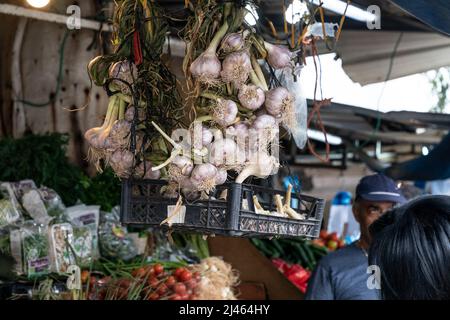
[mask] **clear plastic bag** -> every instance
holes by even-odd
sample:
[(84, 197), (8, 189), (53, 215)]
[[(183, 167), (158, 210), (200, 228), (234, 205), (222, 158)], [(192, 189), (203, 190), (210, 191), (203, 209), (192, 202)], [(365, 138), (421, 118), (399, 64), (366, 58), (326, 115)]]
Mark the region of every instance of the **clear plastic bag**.
[(283, 126), (292, 136), (298, 148), (303, 149), (307, 141), (307, 101), (300, 84), (300, 76), (301, 66), (297, 64), (293, 70), (291, 68), (287, 68), (279, 70), (274, 70), (275, 75), (280, 83), (280, 85), (286, 88), (295, 97), (295, 125), (291, 127)]
[(31, 221), (26, 221), (21, 229), (22, 252), (23, 258), (24, 268), (29, 277), (34, 277), (50, 273), (51, 263), (49, 253), (50, 252), (49, 247), (47, 228), (44, 226)]
[(14, 190), (11, 183), (4, 182), (0, 186), (0, 228), (6, 227), (17, 222), (22, 219), (22, 214), (20, 208), (20, 204), (16, 197)]
[(99, 227), (99, 246), (102, 256), (108, 258), (126, 260), (124, 261), (130, 260), (137, 256), (137, 249), (132, 238), (129, 236), (126, 228), (122, 226), (120, 222), (119, 207), (114, 207), (111, 213), (101, 212), (101, 219)]

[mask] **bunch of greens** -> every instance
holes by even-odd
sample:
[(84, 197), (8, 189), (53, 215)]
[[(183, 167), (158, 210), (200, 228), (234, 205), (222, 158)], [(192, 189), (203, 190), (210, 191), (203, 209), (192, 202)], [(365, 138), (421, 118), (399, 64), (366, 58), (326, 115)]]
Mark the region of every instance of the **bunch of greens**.
[(106, 170), (92, 178), (86, 175), (82, 169), (70, 163), (66, 155), (68, 140), (68, 134), (52, 133), (41, 135), (27, 135), (20, 139), (6, 138), (0, 140), (0, 154), (2, 158), (0, 162), (0, 181), (17, 181), (25, 179), (32, 179), (38, 186), (42, 185), (54, 189), (61, 197), (65, 205), (69, 206), (73, 205), (79, 200), (84, 203), (101, 205), (102, 209), (108, 211), (118, 204), (120, 197), (120, 182), (114, 175), (111, 170)]

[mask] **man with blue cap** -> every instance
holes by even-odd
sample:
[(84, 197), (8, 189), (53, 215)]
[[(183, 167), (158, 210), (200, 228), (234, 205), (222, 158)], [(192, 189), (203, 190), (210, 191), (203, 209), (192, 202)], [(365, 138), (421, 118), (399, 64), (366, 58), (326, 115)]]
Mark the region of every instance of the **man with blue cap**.
[(396, 205), (406, 202), (406, 200), (403, 196), (393, 180), (382, 174), (376, 174), (368, 176), (362, 178), (356, 188), (355, 197), (352, 208), (356, 220), (360, 226), (361, 235), (359, 240), (345, 247), (327, 255), (321, 260), (315, 269), (309, 282), (305, 299), (310, 300), (374, 300), (378, 299), (378, 290), (368, 286), (368, 278), (370, 274), (367, 273), (368, 263), (368, 250), (371, 240), (369, 230), (369, 226), (384, 213)]

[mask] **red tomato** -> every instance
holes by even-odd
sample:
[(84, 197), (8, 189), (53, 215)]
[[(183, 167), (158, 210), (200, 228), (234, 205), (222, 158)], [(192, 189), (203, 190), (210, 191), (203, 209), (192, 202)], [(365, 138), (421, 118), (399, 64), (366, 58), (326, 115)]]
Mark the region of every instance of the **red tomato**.
[(183, 282), (184, 282), (188, 281), (192, 279), (192, 273), (190, 271), (186, 270), (184, 270), (179, 276), (179, 280)]
[(177, 283), (175, 284), (173, 289), (175, 293), (177, 293), (181, 295), (181, 294), (185, 294), (186, 290), (186, 286), (182, 283)]
[(170, 289), (176, 282), (176, 281), (175, 277), (171, 276), (170, 276), (166, 279), (165, 283)]
[(168, 288), (164, 283), (162, 284), (158, 287), (157, 293), (162, 296), (167, 293), (168, 289)]
[(183, 271), (184, 273), (185, 268), (181, 267), (179, 268), (177, 268), (173, 273), (173, 274), (177, 279), (181, 274)]
[(195, 279), (191, 279), (187, 281), (186, 282), (185, 284), (187, 288), (192, 289), (196, 287), (198, 283), (197, 282)]
[(157, 275), (162, 274), (164, 271), (164, 267), (160, 264), (156, 264), (153, 266), (154, 274)]
[(140, 278), (144, 278), (146, 274), (146, 269), (142, 267), (137, 269), (136, 268), (135, 276), (133, 273), (133, 276)]
[(147, 282), (149, 286), (152, 286), (150, 287), (154, 288), (158, 287), (159, 283), (159, 281), (155, 278), (149, 278)]
[(148, 296), (148, 300), (157, 300), (159, 299), (159, 295), (157, 293), (153, 293)]

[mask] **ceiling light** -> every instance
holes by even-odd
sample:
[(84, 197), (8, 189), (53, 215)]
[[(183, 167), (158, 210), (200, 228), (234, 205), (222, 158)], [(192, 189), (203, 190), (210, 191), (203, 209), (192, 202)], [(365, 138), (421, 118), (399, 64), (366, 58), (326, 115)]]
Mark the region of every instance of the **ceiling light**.
[(50, 1), (51, 0), (27, 0), (27, 3), (33, 7), (38, 8), (42, 8), (48, 5)]

